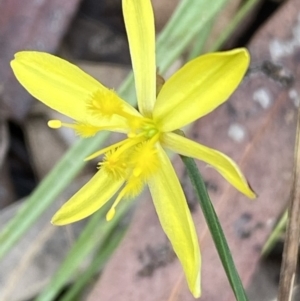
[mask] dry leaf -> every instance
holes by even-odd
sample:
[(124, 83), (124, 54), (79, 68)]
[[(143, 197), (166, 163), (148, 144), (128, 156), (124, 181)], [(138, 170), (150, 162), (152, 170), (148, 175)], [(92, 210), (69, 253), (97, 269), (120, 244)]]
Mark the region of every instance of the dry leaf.
[(29, 110), (31, 102), (31, 98), (16, 80), (12, 73), (9, 63), (13, 58), (14, 53), (21, 50), (37, 50), (51, 52), (55, 52), (61, 40), (65, 33), (71, 19), (75, 13), (80, 0), (66, 0), (62, 1), (58, 0), (43, 0), (39, 1), (31, 0), (26, 1), (20, 0), (1, 0), (0, 5), (1, 14), (0, 19), (0, 93), (1, 96), (0, 105), (1, 113), (7, 117), (19, 120), (23, 119)]

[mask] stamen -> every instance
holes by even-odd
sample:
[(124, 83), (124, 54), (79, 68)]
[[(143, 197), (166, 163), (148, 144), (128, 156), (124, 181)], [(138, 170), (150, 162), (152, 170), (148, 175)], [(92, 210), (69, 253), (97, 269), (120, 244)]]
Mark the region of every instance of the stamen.
[(103, 168), (106, 173), (111, 176), (116, 180), (121, 179), (125, 179), (127, 174), (127, 170), (126, 159), (128, 159), (124, 156), (119, 156), (116, 154), (116, 150), (113, 150), (106, 153), (103, 162), (98, 163), (99, 167)]
[(106, 216), (106, 220), (109, 221), (111, 221), (115, 215), (116, 210), (114, 209), (116, 208), (112, 208), (107, 212)]
[(116, 128), (120, 128), (123, 126), (121, 125), (115, 124), (117, 125), (104, 126), (100, 127), (85, 123), (80, 122), (74, 123), (64, 123), (59, 120), (51, 120), (47, 122), (49, 127), (54, 129), (58, 129), (62, 127), (65, 127), (73, 129), (76, 133), (78, 135), (84, 138), (90, 137), (94, 136), (97, 132), (102, 131), (108, 130), (108, 131), (112, 130)]
[(119, 155), (120, 155), (130, 148), (136, 145), (144, 140), (143, 135), (138, 135), (134, 138), (130, 138), (125, 140), (123, 145), (117, 149), (116, 153)]
[(94, 136), (98, 131), (102, 130), (102, 128), (96, 127), (88, 124), (78, 123), (74, 125), (74, 129), (77, 135), (82, 136), (80, 137), (86, 138)]
[(132, 148), (143, 141), (144, 137), (139, 137), (135, 139), (127, 139), (108, 147), (97, 152), (85, 159), (90, 159), (102, 154), (105, 154), (103, 161), (97, 165), (102, 168), (110, 175), (115, 179), (126, 178), (128, 171), (128, 161), (132, 154)]
[(145, 183), (144, 179), (142, 177), (131, 175), (129, 179), (128, 178), (127, 183), (124, 189), (126, 190), (125, 192), (125, 196), (133, 198), (137, 196), (141, 193)]
[(115, 209), (116, 207), (124, 197), (135, 197), (140, 194), (144, 186), (144, 184), (142, 180), (138, 178), (134, 177), (130, 177), (125, 187), (123, 188), (114, 202), (111, 208), (107, 213), (106, 216), (106, 220), (109, 221), (114, 217), (116, 211)]
[(63, 127), (71, 128), (75, 130), (77, 129), (75, 128), (77, 128), (79, 124), (73, 123), (74, 124), (70, 123), (64, 123), (59, 120), (50, 120), (49, 122), (48, 120), (48, 125), (50, 128), (57, 129)]
[(130, 158), (131, 159), (129, 163), (132, 168), (132, 175), (137, 178), (140, 178), (144, 183), (151, 176), (156, 172), (159, 166), (159, 161), (157, 153), (157, 150), (154, 145), (156, 141), (156, 135), (152, 139), (141, 143), (136, 146)]
[(127, 139), (126, 139), (107, 147), (100, 150), (92, 154), (84, 159), (84, 161), (88, 161), (93, 159), (95, 158), (119, 147), (125, 143), (126, 143)]
[(126, 139), (107, 147), (100, 150), (85, 158), (84, 161), (88, 161), (97, 157), (105, 153), (107, 153), (113, 150), (117, 149), (118, 153), (117, 154), (119, 155), (127, 149), (142, 141), (142, 134), (140, 137), (138, 136), (133, 139)]
[(113, 177), (118, 178), (122, 177), (121, 178), (125, 177), (125, 173), (127, 165), (126, 162), (128, 158), (130, 155), (128, 151), (131, 148), (137, 144), (141, 142), (141, 138), (137, 138), (139, 139), (127, 139), (121, 142), (123, 143), (118, 147), (113, 149), (109, 148), (109, 151), (105, 153), (105, 157), (103, 162), (98, 164), (101, 165), (99, 166), (105, 167), (109, 174), (113, 175)]
[(112, 115), (117, 114), (119, 115), (120, 112), (123, 112), (123, 106), (122, 102), (114, 91), (112, 90), (104, 89), (106, 90), (98, 90), (92, 94), (91, 100), (90, 100), (88, 104), (88, 108), (92, 113), (96, 115), (100, 115), (102, 117), (112, 117)]
[(119, 193), (118, 197), (117, 197), (109, 211), (107, 212), (106, 216), (106, 220), (108, 221), (112, 220), (115, 214), (116, 210), (115, 211), (116, 206), (117, 206), (124, 196), (126, 192), (126, 187)]

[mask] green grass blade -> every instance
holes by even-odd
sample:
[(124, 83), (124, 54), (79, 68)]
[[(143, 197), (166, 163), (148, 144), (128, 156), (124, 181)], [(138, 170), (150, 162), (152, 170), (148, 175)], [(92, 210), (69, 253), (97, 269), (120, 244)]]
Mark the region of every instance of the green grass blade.
[(174, 62), (185, 49), (202, 30), (208, 26), (209, 27), (211, 22), (221, 10), (228, 1), (229, 0), (216, 0), (212, 1), (206, 0), (188, 0), (179, 2), (178, 8), (174, 13), (170, 19), (163, 32), (162, 31), (157, 40), (157, 60), (159, 69), (164, 70)]
[(216, 247), (218, 253), (230, 284), (235, 295), (238, 301), (248, 301), (248, 300), (241, 281), (237, 271), (229, 248), (224, 234), (218, 218), (216, 214), (206, 189), (205, 184), (201, 175), (199, 172), (194, 160), (190, 158), (182, 156), (181, 157), (187, 169), (187, 171), (195, 190), (204, 216)]
[(288, 210), (286, 210), (282, 216), (272, 232), (265, 243), (262, 249), (262, 254), (263, 256), (267, 256), (273, 248), (275, 245), (283, 235), (287, 225), (288, 215)]
[[(68, 280), (77, 272), (78, 267), (83, 261), (89, 253), (93, 250), (95, 239), (99, 240), (103, 239), (101, 235), (97, 234), (97, 230), (100, 232), (100, 228), (104, 233), (111, 224), (107, 223), (101, 218), (103, 214), (102, 211), (98, 211), (89, 219), (88, 223), (82, 232), (80, 236), (74, 244), (66, 256), (66, 259), (63, 261), (58, 270), (53, 276), (50, 282), (44, 290), (35, 301), (50, 301), (54, 300), (56, 296), (60, 291)], [(101, 222), (98, 220), (101, 219)]]
[(126, 227), (122, 227), (113, 232), (109, 238), (105, 241), (103, 243), (97, 251), (95, 257), (89, 266), (80, 276), (71, 287), (60, 299), (60, 301), (74, 301), (77, 297), (80, 301), (79, 296), (81, 292), (88, 284), (92, 278), (100, 269), (104, 267), (105, 264), (116, 248), (119, 244), (125, 233), (127, 229)]
[(102, 133), (94, 139), (81, 140), (77, 141), (73, 147), (69, 150), (52, 170), (49, 174), (39, 185), (31, 195), (25, 202), (21, 208), (14, 217), (3, 230), (0, 235), (0, 259), (6, 254), (18, 239), (22, 237), (23, 234), (37, 219), (52, 203), (62, 190), (69, 184), (79, 171), (83, 168), (84, 164), (83, 159), (88, 155), (106, 139), (108, 133)]
[(193, 44), (192, 48), (188, 55), (188, 61), (193, 59), (200, 55), (202, 52), (203, 54), (203, 49), (212, 30), (213, 24), (214, 24), (214, 20), (211, 20), (211, 21), (207, 23), (206, 27), (202, 29), (200, 33), (197, 36), (197, 38)]
[(234, 32), (240, 25), (243, 20), (249, 15), (251, 11), (258, 3), (262, 1), (263, 0), (248, 0), (238, 11), (236, 15), (234, 16), (232, 20), (225, 28), (222, 32), (222, 33), (210, 49), (211, 52), (219, 50), (223, 45), (226, 41)]
[(104, 216), (107, 210), (107, 206), (96, 212), (90, 219), (81, 234), (72, 247), (66, 256), (65, 260), (61, 264), (59, 268), (53, 276), (50, 282), (36, 300), (37, 301), (52, 301), (68, 281), (76, 272), (79, 266), (91, 251), (95, 250), (96, 247), (103, 244), (108, 238), (120, 221), (120, 220), (128, 210), (133, 203), (128, 201), (123, 203), (123, 206), (119, 206), (113, 219), (109, 222), (106, 221)]

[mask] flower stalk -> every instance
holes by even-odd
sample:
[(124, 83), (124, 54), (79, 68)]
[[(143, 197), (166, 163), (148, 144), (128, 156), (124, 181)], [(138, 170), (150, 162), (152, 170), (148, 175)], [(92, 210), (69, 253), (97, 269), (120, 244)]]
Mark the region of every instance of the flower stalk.
[(237, 301), (248, 301), (248, 299), (242, 284), (241, 280), (237, 271), (229, 248), (223, 231), (220, 223), (213, 206), (209, 196), (203, 179), (197, 167), (195, 162), (192, 158), (181, 156), (181, 158), (186, 168), (191, 181), (194, 188), (200, 205), (207, 224), (217, 250), (219, 256), (223, 266), (232, 289), (235, 295)]

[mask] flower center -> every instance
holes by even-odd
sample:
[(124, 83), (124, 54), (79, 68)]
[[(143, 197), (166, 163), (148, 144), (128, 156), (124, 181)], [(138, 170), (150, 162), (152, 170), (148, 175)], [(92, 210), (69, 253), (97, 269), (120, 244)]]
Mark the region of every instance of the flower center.
[(150, 124), (148, 125), (147, 125), (143, 128), (144, 134), (145, 137), (149, 139), (150, 139), (156, 135), (159, 134), (159, 131), (154, 124)]
[(159, 136), (159, 131), (157, 127), (152, 119), (146, 118), (132, 117), (134, 118), (127, 118), (130, 131), (128, 134), (128, 138), (133, 138), (138, 136), (142, 137), (146, 140), (150, 139), (157, 135)]
[(158, 152), (155, 144), (157, 141), (158, 137), (154, 135), (151, 139), (144, 140), (140, 142), (134, 143), (135, 140), (141, 138), (129, 138), (125, 140), (123, 145), (108, 154), (105, 155), (104, 162), (100, 163), (102, 168), (115, 179), (123, 178), (126, 183), (108, 212), (106, 218), (107, 220), (111, 220), (115, 214), (115, 209), (119, 202), (125, 197), (135, 197), (141, 193), (145, 184), (150, 177), (154, 175), (159, 168)]
[(111, 220), (115, 214), (115, 208), (122, 199), (128, 197), (134, 197), (140, 194), (147, 180), (154, 175), (159, 168), (159, 160), (156, 145), (159, 139), (160, 133), (155, 124), (152, 120), (147, 118), (134, 117), (127, 119), (130, 130), (128, 134), (128, 138), (96, 153), (88, 158), (104, 154), (103, 162), (99, 163), (99, 167), (103, 169), (114, 180), (124, 179), (125, 184), (111, 208), (106, 215), (107, 220)]
[[(124, 180), (124, 185), (113, 205), (107, 214), (107, 220), (112, 219), (115, 213), (115, 209), (120, 200), (127, 197), (134, 197), (140, 194), (146, 182), (156, 173), (159, 168), (159, 162), (158, 153), (156, 145), (160, 137), (160, 131), (153, 120), (130, 112), (118, 97), (113, 90), (97, 91), (93, 94), (86, 107), (90, 113), (98, 118), (109, 119), (115, 116), (121, 117), (125, 125), (128, 138), (124, 140), (98, 151), (85, 159), (89, 160), (99, 156), (103, 156), (102, 162), (98, 163), (98, 168), (100, 168), (113, 180)], [(63, 126), (73, 128), (80, 136), (89, 137), (102, 130), (111, 130), (110, 126), (97, 127), (91, 124), (79, 123), (71, 124), (63, 123), (58, 120), (52, 120), (48, 123), (51, 128), (59, 128)]]

